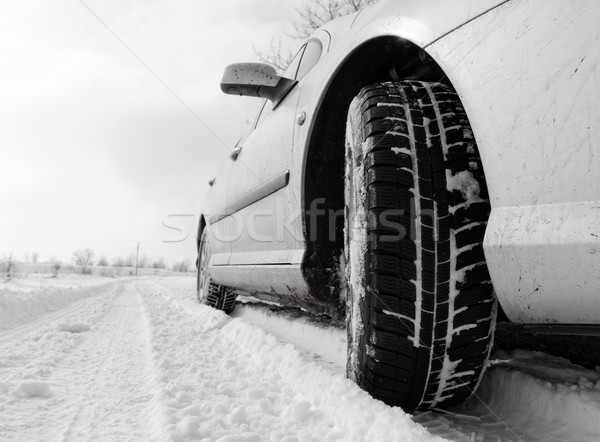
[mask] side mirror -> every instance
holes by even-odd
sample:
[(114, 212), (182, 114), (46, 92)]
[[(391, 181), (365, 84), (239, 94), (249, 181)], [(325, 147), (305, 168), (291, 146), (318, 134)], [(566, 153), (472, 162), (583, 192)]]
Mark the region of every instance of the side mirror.
[(225, 94), (251, 96), (266, 98), (272, 101), (275, 106), (282, 100), (297, 82), (295, 81), (278, 75), (273, 67), (267, 64), (257, 63), (240, 63), (230, 65), (226, 68), (221, 81), (221, 89)]

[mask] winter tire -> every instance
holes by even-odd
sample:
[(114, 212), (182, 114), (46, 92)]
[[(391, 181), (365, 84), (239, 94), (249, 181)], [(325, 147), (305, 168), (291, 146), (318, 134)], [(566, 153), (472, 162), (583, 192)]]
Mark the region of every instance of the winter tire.
[(200, 246), (198, 252), (197, 292), (197, 297), (199, 302), (223, 311), (228, 314), (233, 311), (235, 305), (236, 293), (230, 289), (213, 282), (208, 271), (208, 265), (210, 258), (210, 244), (206, 237), (206, 230), (203, 230), (201, 237)]
[(482, 243), (490, 208), (481, 162), (466, 114), (456, 93), (447, 85), (414, 81), (370, 85), (362, 90), (350, 107), (347, 126), (345, 195), (347, 208), (345, 251), (348, 279), (347, 325), (348, 331), (348, 376), (376, 398), (409, 411), (451, 406), (464, 402), (475, 390), (487, 365), (492, 344), (497, 305), (484, 257)]

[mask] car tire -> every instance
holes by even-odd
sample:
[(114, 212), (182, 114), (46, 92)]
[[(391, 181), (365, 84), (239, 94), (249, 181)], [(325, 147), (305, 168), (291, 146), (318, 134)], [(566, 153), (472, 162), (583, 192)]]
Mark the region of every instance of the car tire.
[(482, 166), (468, 119), (457, 95), (448, 85), (415, 81), (375, 84), (363, 89), (350, 106), (347, 125), (345, 194), (346, 204), (345, 252), (347, 281), (348, 376), (376, 398), (407, 411), (447, 407), (462, 403), (475, 391), (487, 365), (493, 341), (497, 304), (486, 265), (482, 245), (490, 207)]
[(237, 295), (233, 290), (218, 284), (213, 281), (208, 271), (208, 266), (210, 259), (210, 244), (207, 238), (207, 231), (203, 230), (199, 247), (198, 254), (197, 283), (197, 297), (199, 302), (223, 311), (228, 314), (232, 312), (234, 308)]

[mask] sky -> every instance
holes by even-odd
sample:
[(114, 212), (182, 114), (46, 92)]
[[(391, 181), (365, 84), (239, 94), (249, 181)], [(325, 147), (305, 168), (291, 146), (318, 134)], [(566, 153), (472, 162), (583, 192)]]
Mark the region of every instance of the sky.
[[(295, 0), (195, 0), (119, 0), (26, 0), (0, 3), (0, 258), (12, 252), (21, 261), (27, 252), (39, 252), (41, 262), (55, 257), (68, 263), (75, 249), (88, 248), (110, 260), (133, 253), (139, 240), (141, 253), (155, 259), (163, 256), (169, 264), (181, 260), (195, 261), (196, 223), (208, 182), (228, 160), (228, 154), (260, 104), (257, 98), (227, 96), (220, 91), (219, 82), (226, 64), (258, 60), (253, 48), (267, 50), (271, 40), (292, 29)], [(289, 41), (292, 49), (301, 42)]]

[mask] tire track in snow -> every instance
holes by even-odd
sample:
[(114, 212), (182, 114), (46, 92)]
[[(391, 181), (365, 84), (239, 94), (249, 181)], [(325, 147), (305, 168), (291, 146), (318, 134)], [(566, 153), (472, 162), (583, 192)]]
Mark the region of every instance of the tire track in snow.
[(94, 324), (107, 314), (106, 299), (111, 299), (119, 294), (121, 287), (113, 286), (105, 295), (79, 301), (56, 313), (39, 318), (16, 328), (3, 335), (0, 359), (0, 433), (2, 440), (38, 440), (43, 439), (58, 440), (57, 429), (70, 415), (65, 397), (62, 393), (65, 389), (65, 385), (54, 377), (55, 371), (60, 370), (65, 359), (87, 341), (86, 333), (71, 333), (59, 330), (62, 324)]
[[(80, 370), (75, 375), (74, 385), (78, 387), (85, 386), (85, 391), (80, 396), (76, 411), (70, 424), (64, 431), (63, 440), (114, 440), (124, 438), (131, 440), (147, 440), (151, 438), (149, 427), (153, 395), (151, 377), (147, 371), (151, 361), (148, 331), (144, 322), (140, 296), (136, 289), (135, 284), (131, 283), (121, 295), (113, 302), (104, 322), (98, 326), (98, 334), (91, 336), (86, 346), (80, 346), (80, 352), (71, 356), (73, 363), (69, 369)], [(87, 370), (81, 370), (80, 361), (86, 361)]]
[[(133, 283), (121, 283), (118, 287), (91, 301), (79, 302), (65, 311), (39, 320), (27, 327), (28, 335), (4, 341), (3, 348), (10, 346), (15, 355), (13, 367), (0, 367), (0, 439), (5, 440), (148, 440), (152, 434), (148, 431), (152, 395), (148, 395), (148, 386), (142, 375), (150, 360), (147, 331), (143, 322), (138, 294), (131, 290)], [(47, 390), (41, 394), (25, 395), (18, 386), (31, 382), (46, 386)], [(123, 392), (133, 384), (139, 386), (134, 394), (124, 399)], [(76, 325), (65, 329), (81, 332), (71, 333), (59, 330), (63, 324)], [(13, 379), (6, 382), (9, 372), (13, 375)]]

